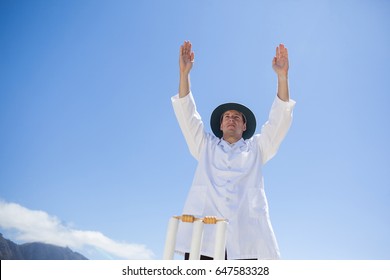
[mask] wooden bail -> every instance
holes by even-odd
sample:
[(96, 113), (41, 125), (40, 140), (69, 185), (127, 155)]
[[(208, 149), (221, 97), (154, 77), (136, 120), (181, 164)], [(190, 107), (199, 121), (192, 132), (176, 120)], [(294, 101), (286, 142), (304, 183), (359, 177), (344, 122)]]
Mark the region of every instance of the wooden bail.
[(184, 214), (180, 216), (175, 216), (175, 218), (180, 220), (181, 222), (190, 223), (194, 223), (195, 221), (202, 220), (204, 224), (215, 224), (220, 221), (226, 221), (226, 219), (219, 219), (215, 216), (206, 216), (203, 218), (197, 218), (193, 215)]

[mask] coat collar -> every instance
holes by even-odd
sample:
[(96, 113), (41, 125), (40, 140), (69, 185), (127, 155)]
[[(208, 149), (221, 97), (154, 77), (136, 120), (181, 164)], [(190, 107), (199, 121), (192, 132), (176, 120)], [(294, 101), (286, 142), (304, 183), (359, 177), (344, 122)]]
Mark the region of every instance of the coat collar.
[(243, 151), (247, 149), (247, 145), (246, 141), (242, 138), (238, 141), (235, 143), (231, 144), (226, 141), (222, 138), (221, 138), (218, 143), (218, 145), (222, 147), (224, 151), (228, 151), (240, 149), (238, 150)]

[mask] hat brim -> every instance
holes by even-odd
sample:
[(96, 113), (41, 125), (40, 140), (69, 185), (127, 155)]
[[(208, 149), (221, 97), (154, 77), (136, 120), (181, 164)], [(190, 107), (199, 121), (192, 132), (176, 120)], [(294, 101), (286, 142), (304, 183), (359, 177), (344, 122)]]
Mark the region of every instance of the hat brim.
[(244, 131), (242, 136), (244, 140), (251, 138), (254, 135), (256, 127), (256, 120), (255, 116), (251, 110), (245, 106), (241, 104), (235, 103), (226, 103), (220, 105), (212, 112), (210, 120), (210, 125), (213, 132), (218, 138), (222, 138), (223, 134), (220, 128), (221, 122), (221, 117), (224, 112), (231, 110), (235, 110), (245, 115), (246, 121), (246, 130)]

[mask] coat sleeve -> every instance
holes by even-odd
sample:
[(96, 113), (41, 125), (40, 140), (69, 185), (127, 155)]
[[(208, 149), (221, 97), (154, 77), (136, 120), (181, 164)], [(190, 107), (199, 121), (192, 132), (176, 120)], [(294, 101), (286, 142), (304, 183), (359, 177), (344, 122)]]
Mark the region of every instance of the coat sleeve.
[(277, 97), (276, 97), (271, 108), (269, 115), (268, 121), (262, 126), (260, 134), (254, 136), (259, 144), (262, 156), (262, 160), (263, 164), (264, 164), (274, 156), (277, 152), (281, 143), (285, 137), (291, 125), (292, 121), (293, 113), (293, 109), (295, 105), (295, 101), (290, 99), (288, 102), (283, 101)]
[(173, 96), (171, 99), (175, 114), (182, 132), (184, 136), (190, 152), (195, 159), (199, 160), (201, 150), (207, 136), (204, 127), (201, 117), (197, 111), (195, 102), (191, 92), (186, 96), (180, 99), (178, 95)]

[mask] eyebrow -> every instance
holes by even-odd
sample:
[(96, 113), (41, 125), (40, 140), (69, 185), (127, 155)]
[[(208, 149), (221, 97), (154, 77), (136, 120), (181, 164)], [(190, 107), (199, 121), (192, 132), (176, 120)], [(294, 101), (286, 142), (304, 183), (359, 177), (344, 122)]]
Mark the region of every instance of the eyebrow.
[(226, 112), (222, 114), (224, 115), (222, 116), (228, 115), (226, 114), (233, 115), (241, 115), (243, 114), (239, 112), (235, 112), (231, 113)]
[[(237, 115), (241, 115), (243, 119), (244, 123), (246, 123), (246, 119), (245, 115), (241, 112), (237, 111), (237, 113), (233, 113), (231, 114)], [(221, 124), (222, 122), (223, 117), (228, 113), (226, 112), (224, 112), (221, 116), (220, 120)]]

